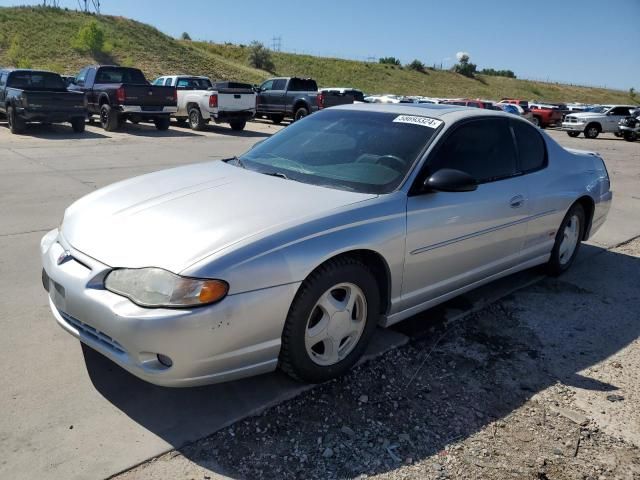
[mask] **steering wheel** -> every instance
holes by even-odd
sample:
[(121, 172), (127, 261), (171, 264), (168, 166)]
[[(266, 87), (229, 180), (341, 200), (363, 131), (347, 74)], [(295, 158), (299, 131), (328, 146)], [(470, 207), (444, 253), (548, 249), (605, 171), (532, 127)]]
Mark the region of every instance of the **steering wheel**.
[(381, 156), (377, 159), (375, 163), (383, 165), (395, 170), (400, 171), (404, 170), (406, 166), (406, 162), (401, 158), (397, 156), (390, 154), (385, 155)]

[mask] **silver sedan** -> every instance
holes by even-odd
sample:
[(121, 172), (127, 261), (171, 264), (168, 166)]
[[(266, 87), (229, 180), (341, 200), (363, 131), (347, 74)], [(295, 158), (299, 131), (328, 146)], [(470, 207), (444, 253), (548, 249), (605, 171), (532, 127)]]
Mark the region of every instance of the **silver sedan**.
[(61, 327), (138, 377), (161, 386), (186, 386), (219, 382), (281, 369), (300, 381), (320, 382), (342, 374), (360, 358), (377, 325), (388, 326), (478, 286), (520, 270), (544, 263), (551, 274), (558, 275), (570, 267), (581, 244), (604, 223), (612, 197), (607, 169), (600, 155), (565, 149), (528, 122), (501, 112), (436, 105), (360, 105), (328, 108), (295, 123), (240, 156), (157, 172), (111, 185), (82, 198), (67, 209), (61, 226), (45, 235), (41, 242), (43, 281), (54, 317)]

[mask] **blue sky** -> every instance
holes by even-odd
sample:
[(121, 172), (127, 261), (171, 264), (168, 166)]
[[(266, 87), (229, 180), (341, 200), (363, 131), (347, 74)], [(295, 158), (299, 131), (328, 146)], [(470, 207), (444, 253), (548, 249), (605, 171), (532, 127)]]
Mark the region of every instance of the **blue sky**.
[[(274, 36), (282, 37), (282, 50), (357, 59), (395, 55), (405, 64), (416, 58), (430, 65), (443, 63), (446, 68), (454, 63), (456, 51), (466, 51), (480, 68), (512, 69), (519, 77), (625, 89), (633, 87), (640, 92), (640, 0), (533, 0), (397, 0), (393, 2), (379, 0), (265, 1), (245, 0), (240, 2), (211, 0), (102, 0), (102, 13), (122, 15), (154, 25), (167, 34), (178, 36), (185, 30), (195, 39), (248, 44), (254, 39), (270, 45)], [(0, 0), (2, 6), (40, 2)], [(78, 0), (59, 0), (62, 6), (77, 8)]]

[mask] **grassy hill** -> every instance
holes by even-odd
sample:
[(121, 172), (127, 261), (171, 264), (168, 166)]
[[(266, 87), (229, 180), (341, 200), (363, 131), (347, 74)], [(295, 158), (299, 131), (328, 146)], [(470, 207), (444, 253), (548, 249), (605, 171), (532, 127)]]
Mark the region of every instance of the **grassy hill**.
[[(297, 75), (316, 78), (321, 86), (352, 86), (371, 93), (388, 93), (451, 97), (493, 98), (510, 97), (556, 101), (578, 101), (592, 103), (627, 103), (632, 101), (627, 92), (479, 75), (475, 80), (447, 71), (431, 70), (421, 73), (393, 66), (338, 59), (283, 53), (273, 53), (274, 73), (249, 67), (247, 47), (175, 40), (151, 26), (122, 17), (108, 16), (95, 16), (74, 11), (37, 7), (0, 8), (0, 65), (16, 65), (45, 68), (63, 73), (74, 73), (89, 63), (117, 63), (141, 68), (150, 79), (162, 74), (179, 73), (201, 74), (216, 79), (226, 79), (257, 83), (272, 75)], [(72, 41), (80, 28), (92, 19), (96, 20), (105, 33), (107, 44), (107, 53), (95, 56), (72, 49)]]

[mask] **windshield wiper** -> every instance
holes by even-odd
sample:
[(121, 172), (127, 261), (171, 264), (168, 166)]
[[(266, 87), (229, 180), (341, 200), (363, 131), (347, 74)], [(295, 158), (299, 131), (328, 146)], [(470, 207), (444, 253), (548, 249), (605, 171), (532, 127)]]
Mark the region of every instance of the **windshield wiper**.
[(289, 177), (285, 174), (281, 172), (262, 172), (266, 175), (282, 178), (288, 180), (289, 180)]
[(233, 156), (226, 160), (227, 162), (232, 160), (236, 162), (236, 164), (242, 168), (246, 169), (246, 167), (244, 163), (241, 159), (236, 156)]

